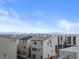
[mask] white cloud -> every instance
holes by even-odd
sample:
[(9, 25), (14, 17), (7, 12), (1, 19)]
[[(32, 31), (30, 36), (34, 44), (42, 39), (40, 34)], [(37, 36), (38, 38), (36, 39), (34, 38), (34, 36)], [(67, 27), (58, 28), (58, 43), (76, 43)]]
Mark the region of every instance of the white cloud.
[(4, 0), (9, 2), (12, 1), (12, 2), (16, 0)]
[(6, 10), (2, 9), (0, 9), (0, 14), (8, 15), (8, 12)]
[(0, 0), (0, 3), (5, 4), (9, 2), (10, 3), (16, 1), (14, 0)]
[[(74, 22), (76, 23), (72, 22), (68, 22), (70, 21), (63, 19), (65, 20), (59, 20), (57, 26), (56, 25), (55, 27), (56, 23), (52, 24), (54, 23), (51, 21), (48, 23), (46, 23), (46, 20), (37, 20), (33, 23), (30, 22), (32, 21), (28, 19), (28, 16), (23, 15), (18, 12), (15, 11), (17, 10), (15, 10), (11, 8), (12, 9), (0, 8), (0, 32), (20, 32), (33, 33), (45, 33), (58, 32), (66, 32), (64, 31), (69, 32), (67, 31), (71, 32), (74, 31), (75, 32), (78, 28), (79, 30), (78, 26), (79, 28), (79, 22)], [(37, 16), (42, 15), (44, 14), (42, 13), (37, 13), (39, 12), (35, 13), (39, 15)], [(73, 29), (75, 30), (72, 30)]]
[(2, 2), (12, 2), (16, 0), (14, 0), (0, 0)]
[[(29, 23), (27, 21), (24, 21), (24, 19), (23, 16), (21, 14), (19, 14), (14, 10), (13, 9), (0, 9), (0, 10), (2, 10), (2, 12), (0, 12), (0, 32), (27, 32), (27, 33), (31, 33), (32, 32), (32, 33), (37, 33), (38, 32), (38, 33), (47, 33), (47, 32), (52, 32), (52, 30), (47, 27), (46, 25), (44, 25), (44, 23), (40, 21), (35, 22), (36, 24), (32, 24), (31, 22)], [(27, 19), (26, 20), (27, 20)]]
[(42, 21), (38, 21), (37, 20), (36, 25), (40, 27), (45, 28), (45, 23)]
[[(64, 31), (69, 32), (67, 31), (71, 32), (75, 32), (78, 28), (79, 30), (78, 26), (79, 28), (79, 22), (73, 23), (74, 22), (70, 22), (67, 20), (59, 20), (57, 26), (55, 26), (56, 24), (55, 23), (53, 24), (54, 23), (50, 21), (49, 23), (46, 23), (46, 20), (37, 20), (33, 23), (30, 22), (32, 21), (25, 17), (29, 17), (24, 15), (23, 15), (18, 12), (17, 12), (11, 8), (12, 9), (8, 9), (4, 8), (5, 9), (1, 8), (0, 9), (0, 32), (20, 32), (33, 33), (45, 33), (58, 32), (66, 32)], [(38, 12), (37, 14), (39, 14)]]
[[(66, 20), (60, 20), (58, 24), (59, 27), (65, 30), (71, 30), (75, 28), (76, 27), (79, 27), (79, 22), (73, 23)], [(74, 30), (79, 29), (77, 28)]]

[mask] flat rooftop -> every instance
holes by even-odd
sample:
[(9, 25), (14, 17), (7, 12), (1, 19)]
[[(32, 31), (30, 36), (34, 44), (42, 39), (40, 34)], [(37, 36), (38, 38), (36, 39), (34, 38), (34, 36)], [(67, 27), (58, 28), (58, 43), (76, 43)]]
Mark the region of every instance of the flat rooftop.
[(39, 41), (43, 41), (48, 39), (49, 38), (51, 37), (49, 36), (36, 36), (32, 38), (32, 42), (33, 40), (36, 41), (34, 40)]

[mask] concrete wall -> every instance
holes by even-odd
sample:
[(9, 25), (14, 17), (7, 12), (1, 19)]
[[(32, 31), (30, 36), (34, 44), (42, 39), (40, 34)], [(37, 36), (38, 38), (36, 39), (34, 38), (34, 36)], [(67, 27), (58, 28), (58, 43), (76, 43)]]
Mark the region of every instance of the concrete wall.
[(15, 40), (12, 40), (0, 37), (0, 59), (17, 59), (17, 45)]
[[(45, 58), (50, 58), (51, 57), (52, 51), (54, 49), (52, 47), (50, 47), (50, 42), (49, 42), (49, 39), (45, 41), (44, 41), (44, 44), (43, 44), (43, 59)], [(48, 42), (49, 42), (49, 45)], [(51, 45), (53, 45), (51, 44)]]
[(27, 52), (26, 50), (27, 56), (27, 57), (31, 58), (31, 39), (27, 40), (27, 50), (26, 48)]
[[(26, 57), (30, 57), (31, 53), (31, 39), (27, 39), (29, 40), (19, 40), (18, 49), (21, 53), (22, 51), (25, 52), (25, 55), (22, 56)], [(25, 45), (25, 49), (24, 47)]]
[(75, 53), (77, 54), (77, 59), (79, 59), (79, 53)]
[[(36, 48), (37, 50), (37, 51), (33, 51), (31, 48), (31, 56), (32, 58), (34, 53), (35, 55), (35, 59), (41, 59), (41, 56), (43, 56), (43, 45), (40, 43), (44, 43), (42, 41), (32, 41), (32, 48)], [(38, 43), (36, 44), (34, 44), (34, 42)], [(38, 50), (38, 49), (39, 49), (40, 50)]]
[(76, 38), (76, 44), (77, 42), (76, 46), (79, 46), (79, 35), (77, 35)]

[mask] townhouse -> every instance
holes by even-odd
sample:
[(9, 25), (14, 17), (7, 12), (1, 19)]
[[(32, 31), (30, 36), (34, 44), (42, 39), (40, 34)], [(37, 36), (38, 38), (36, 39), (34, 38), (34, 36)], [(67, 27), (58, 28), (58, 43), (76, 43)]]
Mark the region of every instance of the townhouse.
[(32, 36), (28, 35), (24, 36), (23, 36), (19, 39), (19, 43), (17, 49), (18, 49), (17, 54), (19, 56), (22, 58), (26, 58), (24, 59), (28, 58), (31, 58), (31, 40)]
[(48, 59), (51, 58), (49, 59), (53, 58), (56, 59), (55, 46), (57, 44), (57, 40), (54, 40), (58, 38), (54, 35), (53, 36), (51, 35), (45, 34), (41, 34), (37, 36), (32, 38), (31, 43), (32, 41), (31, 54), (31, 58), (34, 59)]
[(65, 44), (63, 48), (61, 48), (63, 49), (59, 48), (59, 58), (57, 59), (79, 59), (78, 55), (79, 57), (79, 35), (77, 34), (65, 34), (65, 41), (64, 39)]
[(12, 36), (14, 35), (8, 35), (6, 36), (0, 35), (0, 59), (17, 59), (17, 44), (18, 42), (16, 37), (16, 39)]

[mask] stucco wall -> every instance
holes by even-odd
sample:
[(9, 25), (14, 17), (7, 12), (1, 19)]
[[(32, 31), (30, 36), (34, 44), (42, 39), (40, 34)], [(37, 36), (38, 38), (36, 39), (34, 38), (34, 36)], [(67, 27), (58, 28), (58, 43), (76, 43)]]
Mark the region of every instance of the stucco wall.
[(16, 42), (9, 39), (4, 38), (0, 37), (0, 59), (18, 59), (16, 58), (17, 54), (17, 47)]
[[(35, 55), (35, 59), (40, 59), (41, 57), (42, 55), (43, 57), (43, 45), (41, 45), (41, 41), (35, 41), (38, 43), (36, 44), (35, 45), (33, 40), (32, 43), (32, 48), (36, 48), (37, 50), (37, 51), (33, 51), (31, 48), (31, 58), (34, 53)], [(38, 49), (39, 49), (40, 50), (38, 50)]]

